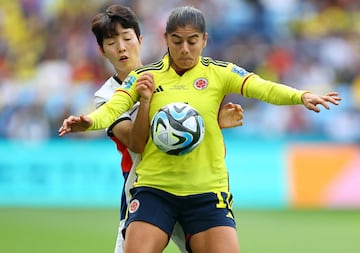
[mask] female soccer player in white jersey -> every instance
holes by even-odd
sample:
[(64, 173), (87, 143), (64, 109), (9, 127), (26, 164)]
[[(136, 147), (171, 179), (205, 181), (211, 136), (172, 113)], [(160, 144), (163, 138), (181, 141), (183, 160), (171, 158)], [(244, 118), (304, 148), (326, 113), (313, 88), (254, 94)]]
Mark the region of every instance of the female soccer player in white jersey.
[[(122, 82), (130, 72), (131, 70), (141, 66), (140, 52), (142, 39), (138, 20), (134, 13), (128, 8), (120, 5), (112, 5), (104, 12), (98, 13), (93, 19), (92, 26), (92, 30), (97, 40), (100, 52), (107, 58), (114, 68), (116, 72), (115, 76), (110, 77), (95, 94), (95, 104), (97, 108), (101, 106), (107, 102), (118, 88), (122, 87)], [(138, 83), (138, 91), (142, 98), (128, 111), (119, 117), (107, 130), (107, 134), (116, 144), (117, 149), (122, 156), (121, 165), (122, 171), (124, 178), (124, 184), (121, 199), (120, 221), (115, 249), (115, 253), (119, 253), (123, 252), (123, 246), (124, 242), (122, 232), (124, 227), (126, 210), (130, 199), (130, 195), (129, 190), (132, 186), (136, 178), (135, 172), (135, 168), (141, 159), (141, 154), (145, 146), (148, 136), (149, 120), (148, 122), (149, 108), (149, 104), (154, 89), (154, 85), (151, 77), (144, 75), (142, 81)], [(238, 105), (232, 104), (228, 104), (220, 111), (219, 120), (219, 124), (223, 127), (234, 127), (242, 124), (242, 108)], [(185, 248), (185, 240), (184, 233), (181, 227), (177, 224), (173, 231), (172, 238), (182, 252), (187, 252)], [(137, 126), (141, 126), (140, 130)]]
[(307, 109), (319, 112), (318, 104), (330, 109), (328, 103), (338, 105), (341, 99), (336, 92), (330, 92), (326, 95), (322, 96), (306, 91), (297, 90), (288, 86), (265, 80), (232, 63), (214, 60), (200, 55), (206, 46), (208, 35), (206, 31), (205, 19), (201, 11), (193, 7), (185, 6), (174, 9), (167, 21), (165, 36), (168, 52), (161, 61), (133, 70), (126, 79), (124, 84), (106, 104), (89, 115), (79, 117), (71, 116), (64, 120), (63, 125), (59, 130), (60, 137), (69, 132), (73, 132), (106, 128), (120, 115), (130, 109), (140, 96), (136, 88), (139, 77), (146, 72), (152, 72), (157, 89), (161, 85), (161, 92), (154, 93), (151, 99), (149, 115), (150, 119), (163, 106), (173, 102), (186, 102), (196, 109), (202, 116), (206, 127), (204, 139), (196, 149), (182, 156), (169, 155), (157, 148), (149, 137), (142, 156), (142, 160), (136, 168), (137, 179), (131, 192), (132, 198), (130, 205), (134, 204), (128, 213), (126, 221), (125, 252), (161, 252), (166, 247), (169, 237), (176, 222), (180, 223), (186, 235), (188, 249), (196, 253), (226, 252), (231, 253), (239, 252), (240, 248), (237, 238), (236, 227), (232, 212), (232, 196), (229, 190), (228, 174), (225, 163), (225, 149), (220, 128), (217, 123), (218, 111), (225, 95), (231, 93), (237, 93), (245, 97), (250, 97), (278, 105), (290, 105), (303, 104)]

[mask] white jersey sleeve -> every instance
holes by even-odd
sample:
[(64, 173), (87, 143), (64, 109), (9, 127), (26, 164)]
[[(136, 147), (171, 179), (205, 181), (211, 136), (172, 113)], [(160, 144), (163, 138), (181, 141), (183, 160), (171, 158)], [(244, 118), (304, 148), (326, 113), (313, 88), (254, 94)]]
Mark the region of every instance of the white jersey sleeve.
[(122, 83), (121, 82), (121, 81), (113, 76), (108, 79), (105, 82), (100, 89), (96, 91), (94, 96), (95, 96), (94, 100), (96, 108), (100, 107), (102, 105), (108, 101), (112, 96), (117, 88), (120, 88)]

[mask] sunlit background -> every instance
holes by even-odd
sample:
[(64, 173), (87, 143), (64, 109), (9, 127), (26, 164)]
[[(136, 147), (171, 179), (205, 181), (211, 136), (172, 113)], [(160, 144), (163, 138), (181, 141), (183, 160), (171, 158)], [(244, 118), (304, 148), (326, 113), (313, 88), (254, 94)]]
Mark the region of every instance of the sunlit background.
[[(116, 233), (120, 192), (123, 182), (119, 166), (120, 158), (113, 144), (102, 131), (69, 135), (62, 138), (57, 137), (57, 131), (64, 118), (71, 114), (86, 114), (94, 109), (93, 94), (114, 71), (98, 51), (96, 41), (91, 31), (91, 18), (112, 3), (119, 3), (130, 7), (139, 17), (143, 36), (142, 57), (144, 64), (159, 60), (166, 51), (162, 35), (168, 15), (175, 6), (192, 5), (202, 10), (207, 20), (209, 40), (203, 55), (232, 62), (267, 79), (322, 94), (337, 90), (343, 99), (339, 107), (332, 106), (329, 111), (323, 108), (319, 114), (307, 110), (300, 106), (276, 106), (231, 94), (225, 100), (240, 103), (245, 110), (243, 127), (224, 130), (227, 153), (226, 160), (228, 165), (235, 209), (240, 212), (246, 210), (274, 210), (285, 211), (310, 210), (349, 211), (359, 220), (360, 200), (360, 0), (254, 0), (197, 0), (190, 1), (142, 0), (115, 1), (95, 0), (0, 0), (0, 234), (6, 234), (5, 225), (13, 227), (21, 213), (7, 219), (9, 213), (16, 213), (24, 208), (34, 210), (81, 208), (85, 210), (109, 210), (114, 219), (110, 221), (108, 252), (112, 251)], [(360, 252), (359, 241), (351, 240), (354, 230), (360, 235), (360, 221), (345, 229), (350, 233), (347, 253)], [(264, 252), (247, 245), (244, 237), (244, 245), (252, 252)], [(3, 252), (22, 252), (14, 248)], [(278, 252), (287, 252), (277, 245)], [(100, 221), (103, 214), (95, 215)], [(245, 217), (240, 223), (248, 224)], [(350, 221), (345, 214), (344, 222)], [(319, 250), (301, 252), (324, 252)], [(264, 239), (258, 236), (258, 243)]]

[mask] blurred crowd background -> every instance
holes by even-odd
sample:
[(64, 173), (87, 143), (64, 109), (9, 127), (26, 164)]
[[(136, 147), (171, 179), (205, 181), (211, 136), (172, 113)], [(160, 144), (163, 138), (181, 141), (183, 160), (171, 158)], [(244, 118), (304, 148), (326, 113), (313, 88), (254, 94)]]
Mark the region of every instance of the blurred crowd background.
[[(320, 114), (307, 111), (302, 106), (286, 107), (278, 107), (233, 95), (228, 96), (226, 100), (241, 103), (245, 110), (244, 126), (235, 130), (239, 133), (248, 136), (265, 136), (282, 137), (290, 136), (322, 138), (333, 141), (360, 143), (360, 1), (356, 0), (196, 0), (189, 1), (173, 0), (131, 0), (125, 1), (86, 0), (13, 0), (0, 3), (0, 139), (44, 140), (57, 137), (57, 130), (65, 117), (71, 114), (87, 113), (94, 109), (93, 94), (114, 71), (98, 51), (96, 42), (91, 30), (91, 18), (112, 3), (119, 3), (130, 7), (139, 16), (144, 39), (142, 51), (143, 63), (149, 63), (158, 60), (166, 51), (162, 36), (166, 20), (171, 10), (178, 5), (192, 5), (202, 10), (207, 18), (209, 41), (204, 55), (214, 58), (233, 62), (268, 79), (325, 95), (328, 91), (339, 91), (343, 99), (341, 106), (332, 108), (328, 113), (324, 108)], [(87, 137), (101, 138), (105, 135), (88, 134)], [(71, 135), (67, 138), (78, 138), (84, 135)]]

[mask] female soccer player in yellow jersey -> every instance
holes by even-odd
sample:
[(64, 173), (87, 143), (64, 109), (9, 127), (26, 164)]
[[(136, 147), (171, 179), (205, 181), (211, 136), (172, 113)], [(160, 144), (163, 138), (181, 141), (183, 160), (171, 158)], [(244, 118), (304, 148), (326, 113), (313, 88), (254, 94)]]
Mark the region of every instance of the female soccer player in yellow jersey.
[[(92, 30), (98, 43), (99, 49), (105, 58), (109, 60), (116, 72), (116, 74), (107, 79), (99, 90), (95, 94), (95, 103), (97, 108), (106, 103), (111, 97), (117, 88), (122, 87), (122, 82), (133, 69), (141, 66), (140, 52), (142, 39), (139, 22), (135, 14), (128, 8), (124, 6), (115, 4), (108, 7), (106, 11), (96, 14), (93, 19), (92, 24)], [(154, 87), (151, 77), (143, 76), (142, 82), (139, 82), (138, 89), (141, 99), (130, 110), (119, 117), (107, 130), (108, 135), (116, 144), (117, 149), (122, 156), (121, 167), (124, 178), (124, 185), (121, 200), (120, 221), (117, 239), (115, 249), (115, 253), (122, 253), (124, 242), (122, 232), (125, 222), (126, 211), (129, 200), (129, 190), (132, 186), (136, 178), (134, 170), (139, 162), (148, 137), (148, 130), (144, 126), (148, 128), (149, 124), (148, 118), (149, 112), (149, 107)], [(229, 103), (225, 105), (219, 113), (219, 123), (221, 127), (234, 127), (242, 124), (242, 108), (238, 105)], [(187, 252), (185, 248), (185, 238), (182, 229), (177, 224), (171, 236), (175, 243), (183, 253)]]
[(137, 79), (145, 72), (151, 73), (154, 79), (157, 92), (153, 94), (150, 105), (149, 119), (163, 106), (173, 102), (185, 102), (191, 105), (202, 115), (206, 127), (204, 139), (196, 149), (182, 156), (169, 155), (161, 151), (155, 146), (150, 137), (146, 144), (141, 161), (136, 170), (137, 179), (131, 192), (132, 198), (126, 222), (125, 243), (125, 252), (160, 252), (165, 248), (174, 225), (177, 221), (181, 224), (186, 234), (188, 247), (192, 252), (199, 253), (225, 252), (230, 253), (239, 252), (240, 248), (237, 238), (236, 227), (231, 208), (232, 196), (229, 190), (228, 175), (224, 159), (225, 153), (221, 131), (217, 121), (220, 105), (225, 95), (231, 93), (236, 93), (277, 105), (290, 105), (303, 104), (307, 109), (319, 112), (318, 104), (329, 110), (328, 102), (337, 105), (341, 99), (335, 91), (322, 96), (306, 91), (297, 90), (288, 86), (265, 80), (232, 63), (214, 60), (200, 55), (206, 45), (208, 36), (203, 14), (196, 8), (186, 6), (174, 9), (167, 21), (165, 36), (168, 52), (161, 61), (136, 69), (130, 73), (123, 85), (107, 103), (89, 115), (77, 117), (71, 116), (64, 120), (63, 125), (59, 130), (59, 135), (62, 136), (69, 132), (73, 132), (106, 128), (120, 115), (129, 109), (140, 98), (136, 89)]

